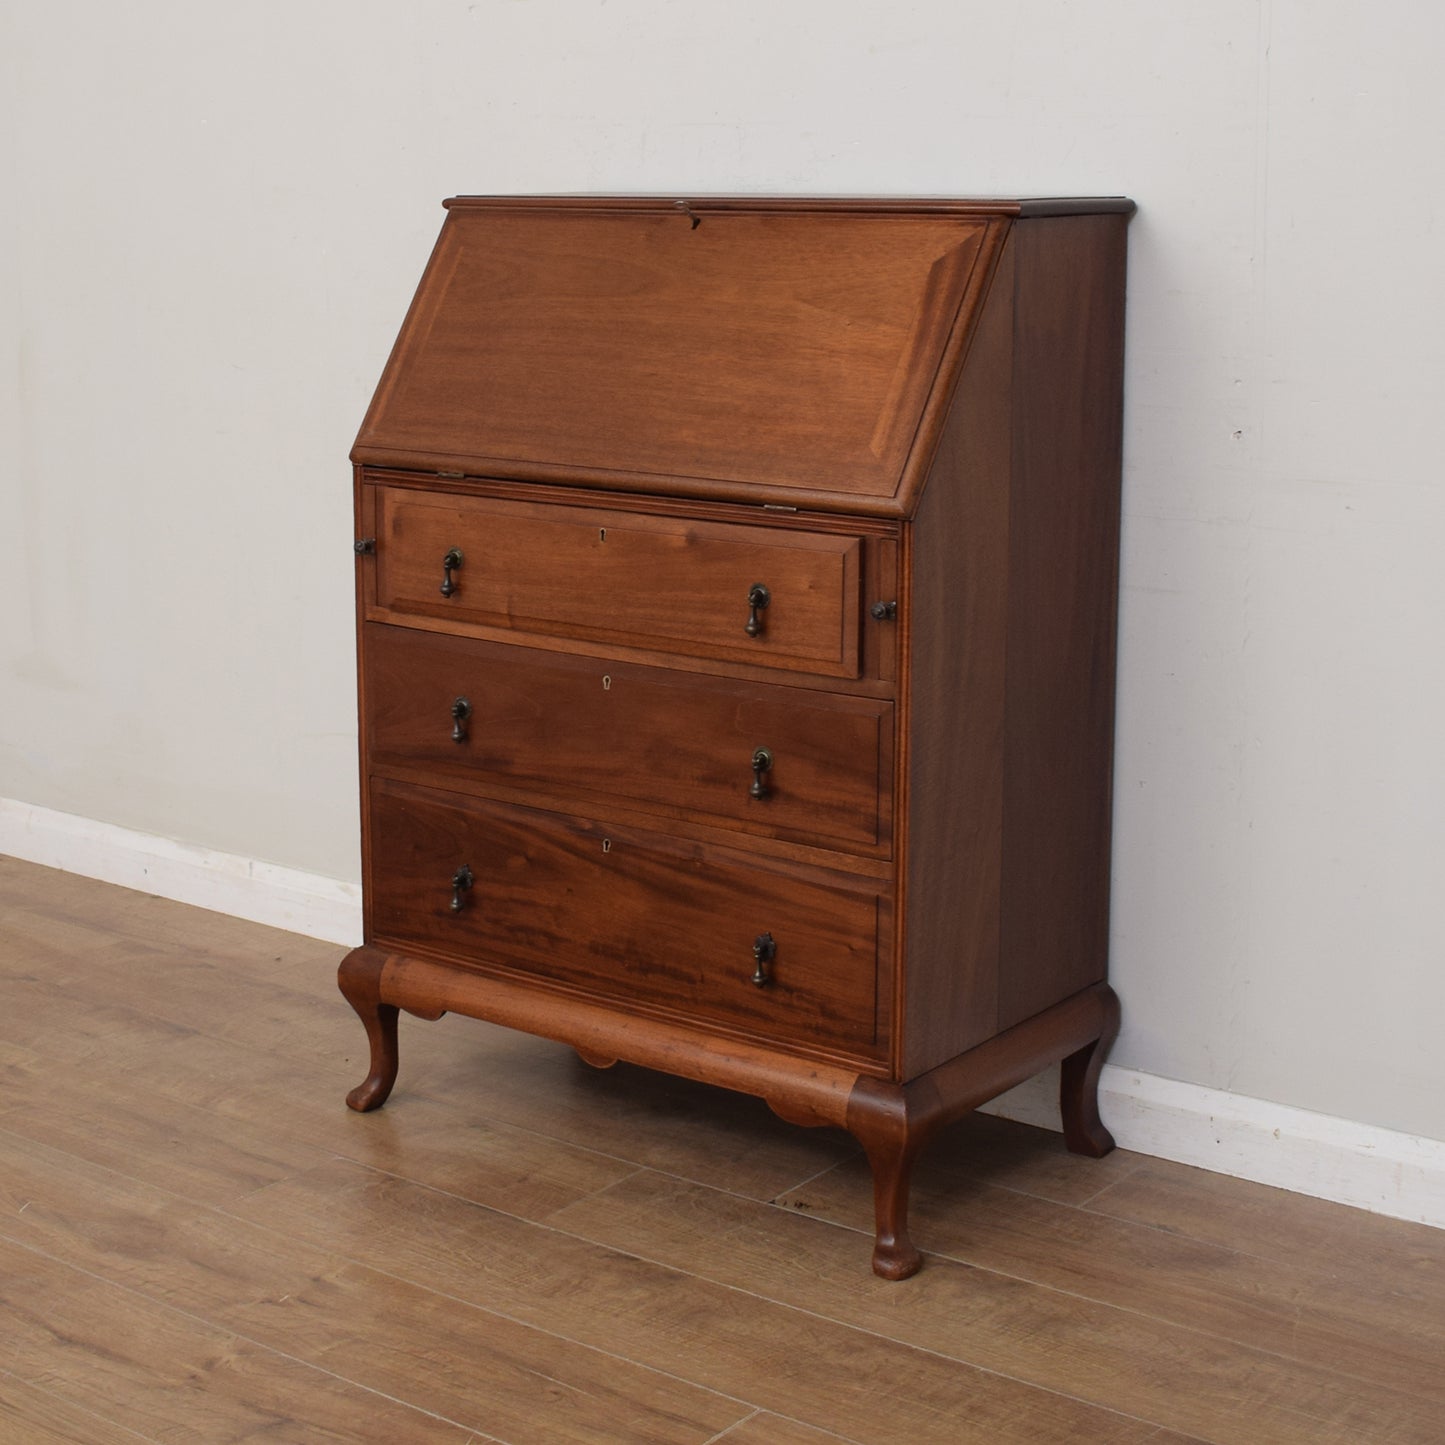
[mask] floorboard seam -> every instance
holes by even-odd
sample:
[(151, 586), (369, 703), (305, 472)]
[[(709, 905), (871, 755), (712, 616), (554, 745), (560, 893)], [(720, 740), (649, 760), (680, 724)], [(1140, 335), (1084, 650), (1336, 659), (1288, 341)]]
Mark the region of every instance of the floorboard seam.
[(41, 1384), (9, 1369), (0, 1369), (0, 1378), (11, 1379), (40, 1394), (63, 1405), (69, 1409), (101, 1422), (112, 1429), (119, 1431), (147, 1445), (160, 1445), (153, 1437), (142, 1434), (99, 1413), (46, 1385)]
[(142, 1289), (107, 1277), (8, 1234), (0, 1234), (2, 1238), (28, 1253), (139, 1299), (156, 1308), (211, 1330), (217, 1331), (277, 1358), (408, 1410), (461, 1430), (465, 1430), (492, 1445), (509, 1445), (506, 1441), (479, 1431), (476, 1427), (398, 1397), (254, 1338), (231, 1325), (216, 1321), (158, 1298)]

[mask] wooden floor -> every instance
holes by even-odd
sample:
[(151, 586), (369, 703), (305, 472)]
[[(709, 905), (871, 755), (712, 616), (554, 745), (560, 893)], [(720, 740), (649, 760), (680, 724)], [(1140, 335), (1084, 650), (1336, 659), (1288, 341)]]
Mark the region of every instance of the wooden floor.
[(341, 1101), (365, 1071), (362, 1029), (333, 987), (339, 948), (6, 859), (0, 861), (0, 1442), (52, 1442), (601, 1442), (751, 1445), (1108, 1442), (1115, 1444), (1445, 1442), (1445, 1234), (1120, 1152), (1101, 1162), (1067, 1156), (1057, 1136), (978, 1115), (950, 1132), (919, 1166), (915, 1232), (929, 1259), (914, 1281), (888, 1285), (870, 1275), (868, 1177), (846, 1135), (787, 1127), (758, 1102), (625, 1068), (595, 1073), (564, 1048), (459, 1019), (403, 1021), (401, 1081), (384, 1111), (357, 1117)]

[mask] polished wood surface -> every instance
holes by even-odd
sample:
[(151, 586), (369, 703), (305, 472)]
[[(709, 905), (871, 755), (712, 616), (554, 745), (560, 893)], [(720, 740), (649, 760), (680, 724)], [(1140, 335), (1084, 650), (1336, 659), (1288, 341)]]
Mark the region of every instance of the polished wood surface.
[[(396, 951), (421, 950), (452, 961), (570, 985), (609, 999), (627, 1011), (669, 1010), (689, 1022), (709, 1020), (760, 1036), (872, 1054), (879, 1048), (878, 954), (887, 941), (885, 906), (876, 884), (778, 862), (765, 866), (744, 855), (670, 837), (477, 800), (461, 803), (445, 792), (379, 780), (372, 785), (373, 840), (368, 885), (371, 937)], [(771, 936), (776, 956), (760, 965), (753, 946), (761, 935)], [(458, 896), (452, 877), (465, 865), (475, 881)], [(411, 999), (398, 995), (389, 1001), (411, 1007)]]
[(653, 476), (651, 489), (673, 494), (706, 481), (724, 495), (741, 484), (892, 500), (960, 310), (978, 291), (977, 261), (1002, 221), (981, 215), (794, 212), (783, 227), (770, 211), (645, 209), (625, 203), (594, 209), (453, 206), (357, 443), (354, 459), (386, 466), (414, 453), (449, 456), (455, 468), (479, 475), (516, 475), (519, 464), (547, 465), (586, 478), (602, 472)]
[(1008, 536), (1010, 588), (1029, 604), (1010, 607), (1007, 625), (1007, 676), (1003, 770), (1005, 814), (999, 1024), (1004, 1028), (1026, 1018), (1060, 995), (1104, 978), (1107, 965), (1122, 421), (1125, 261), (1122, 227), (1115, 218), (1079, 216), (1015, 229), (1016, 261), (1014, 460)]
[[(644, 1062), (759, 1094), (785, 1119), (849, 1127), (874, 1165), (878, 1274), (906, 1278), (922, 1259), (907, 1233), (909, 1171), (936, 1129), (1047, 1064), (1063, 1063), (1061, 1106), (1069, 1148), (1100, 1157), (1113, 1147), (1096, 1102), (1100, 1063), (1119, 1026), (1106, 955), (1126, 203), (781, 203), (666, 206), (647, 198), (456, 201), (356, 443), (366, 939), (338, 976), (368, 1035), (370, 1069), (348, 1098), (362, 1112), (387, 1099), (397, 1075), (396, 1010), (517, 1023), (572, 1044), (589, 1063)], [(852, 1066), (845, 1107), (813, 1074), (819, 1062)], [(698, 1030), (752, 1046), (719, 1071)]]
[[(887, 856), (891, 836), (893, 704), (877, 700), (736, 681), (372, 624), (364, 642), (370, 665), (364, 707), (370, 718), (370, 763), (377, 773), (419, 772), (452, 788), (548, 797), (563, 808), (624, 802), (644, 813)], [(763, 797), (753, 797), (757, 749), (768, 752)], [(458, 697), (466, 700), (466, 718), (452, 717)]]
[(940, 1130), (914, 1167), (913, 1211), (930, 1266), (902, 1290), (858, 1270), (873, 1227), (870, 1173), (845, 1132), (787, 1126), (754, 1099), (625, 1065), (598, 1074), (557, 1043), (464, 1020), (401, 1024), (413, 1034), (406, 1089), (378, 1114), (337, 1107), (358, 1066), (359, 1028), (333, 994), (339, 948), (9, 860), (0, 860), (0, 1437), (9, 1445), (242, 1440), (710, 1445), (1080, 1445), (1438, 1445), (1445, 1402), (1445, 1233), (1119, 1151), (1097, 1162), (1068, 1155), (1058, 1136), (976, 1114)]
[(1014, 266), (1012, 246), (1007, 244), (973, 340), (954, 409), (933, 464), (935, 479), (904, 539), (906, 660), (900, 774), (905, 826), (898, 838), (904, 899), (899, 971), (901, 1036), (896, 1043), (900, 1077), (912, 1077), (989, 1038), (997, 1030), (1003, 804), (1005, 629), (1010, 600), (1006, 562), (1009, 510)]
[[(376, 602), (385, 615), (401, 620), (417, 615), (503, 627), (510, 632), (551, 634), (841, 677), (858, 676), (860, 540), (837, 534), (713, 523), (536, 501), (518, 502), (382, 487), (376, 502), (377, 530)], [(769, 600), (749, 635), (749, 593), (756, 583), (768, 588)], [(462, 557), (443, 597), (444, 558), (454, 550)]]

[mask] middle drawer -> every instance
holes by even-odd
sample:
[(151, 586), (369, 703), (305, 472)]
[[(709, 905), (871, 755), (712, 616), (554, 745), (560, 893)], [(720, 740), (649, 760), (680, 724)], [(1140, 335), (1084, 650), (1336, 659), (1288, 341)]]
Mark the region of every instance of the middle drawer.
[(621, 800), (641, 812), (811, 843), (886, 855), (891, 842), (892, 702), (573, 656), (377, 624), (366, 625), (363, 667), (369, 770), (425, 769), (432, 777), (484, 779), (491, 788), (565, 802)]

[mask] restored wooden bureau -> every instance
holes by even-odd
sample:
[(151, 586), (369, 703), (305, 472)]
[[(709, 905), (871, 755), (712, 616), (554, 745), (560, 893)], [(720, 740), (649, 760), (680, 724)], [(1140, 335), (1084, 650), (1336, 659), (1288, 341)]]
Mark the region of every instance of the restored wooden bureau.
[(1096, 1156), (1113, 1147), (1096, 1109), (1098, 1071), (1119, 1024), (1106, 966), (1127, 200), (943, 201), (596, 198), (455, 198), (355, 446), (365, 940), (340, 966), (340, 986), (370, 1035), (371, 1073), (347, 1100), (358, 1111), (382, 1105), (397, 1075), (397, 1009), (434, 1019), (449, 1010), (563, 1040), (593, 1065), (630, 1061), (759, 1095), (788, 1121), (848, 1128), (866, 1149), (876, 1181), (876, 1272), (901, 1279), (919, 1267), (906, 1222), (910, 1164), (937, 1127), (1059, 1060), (1066, 1146)]

